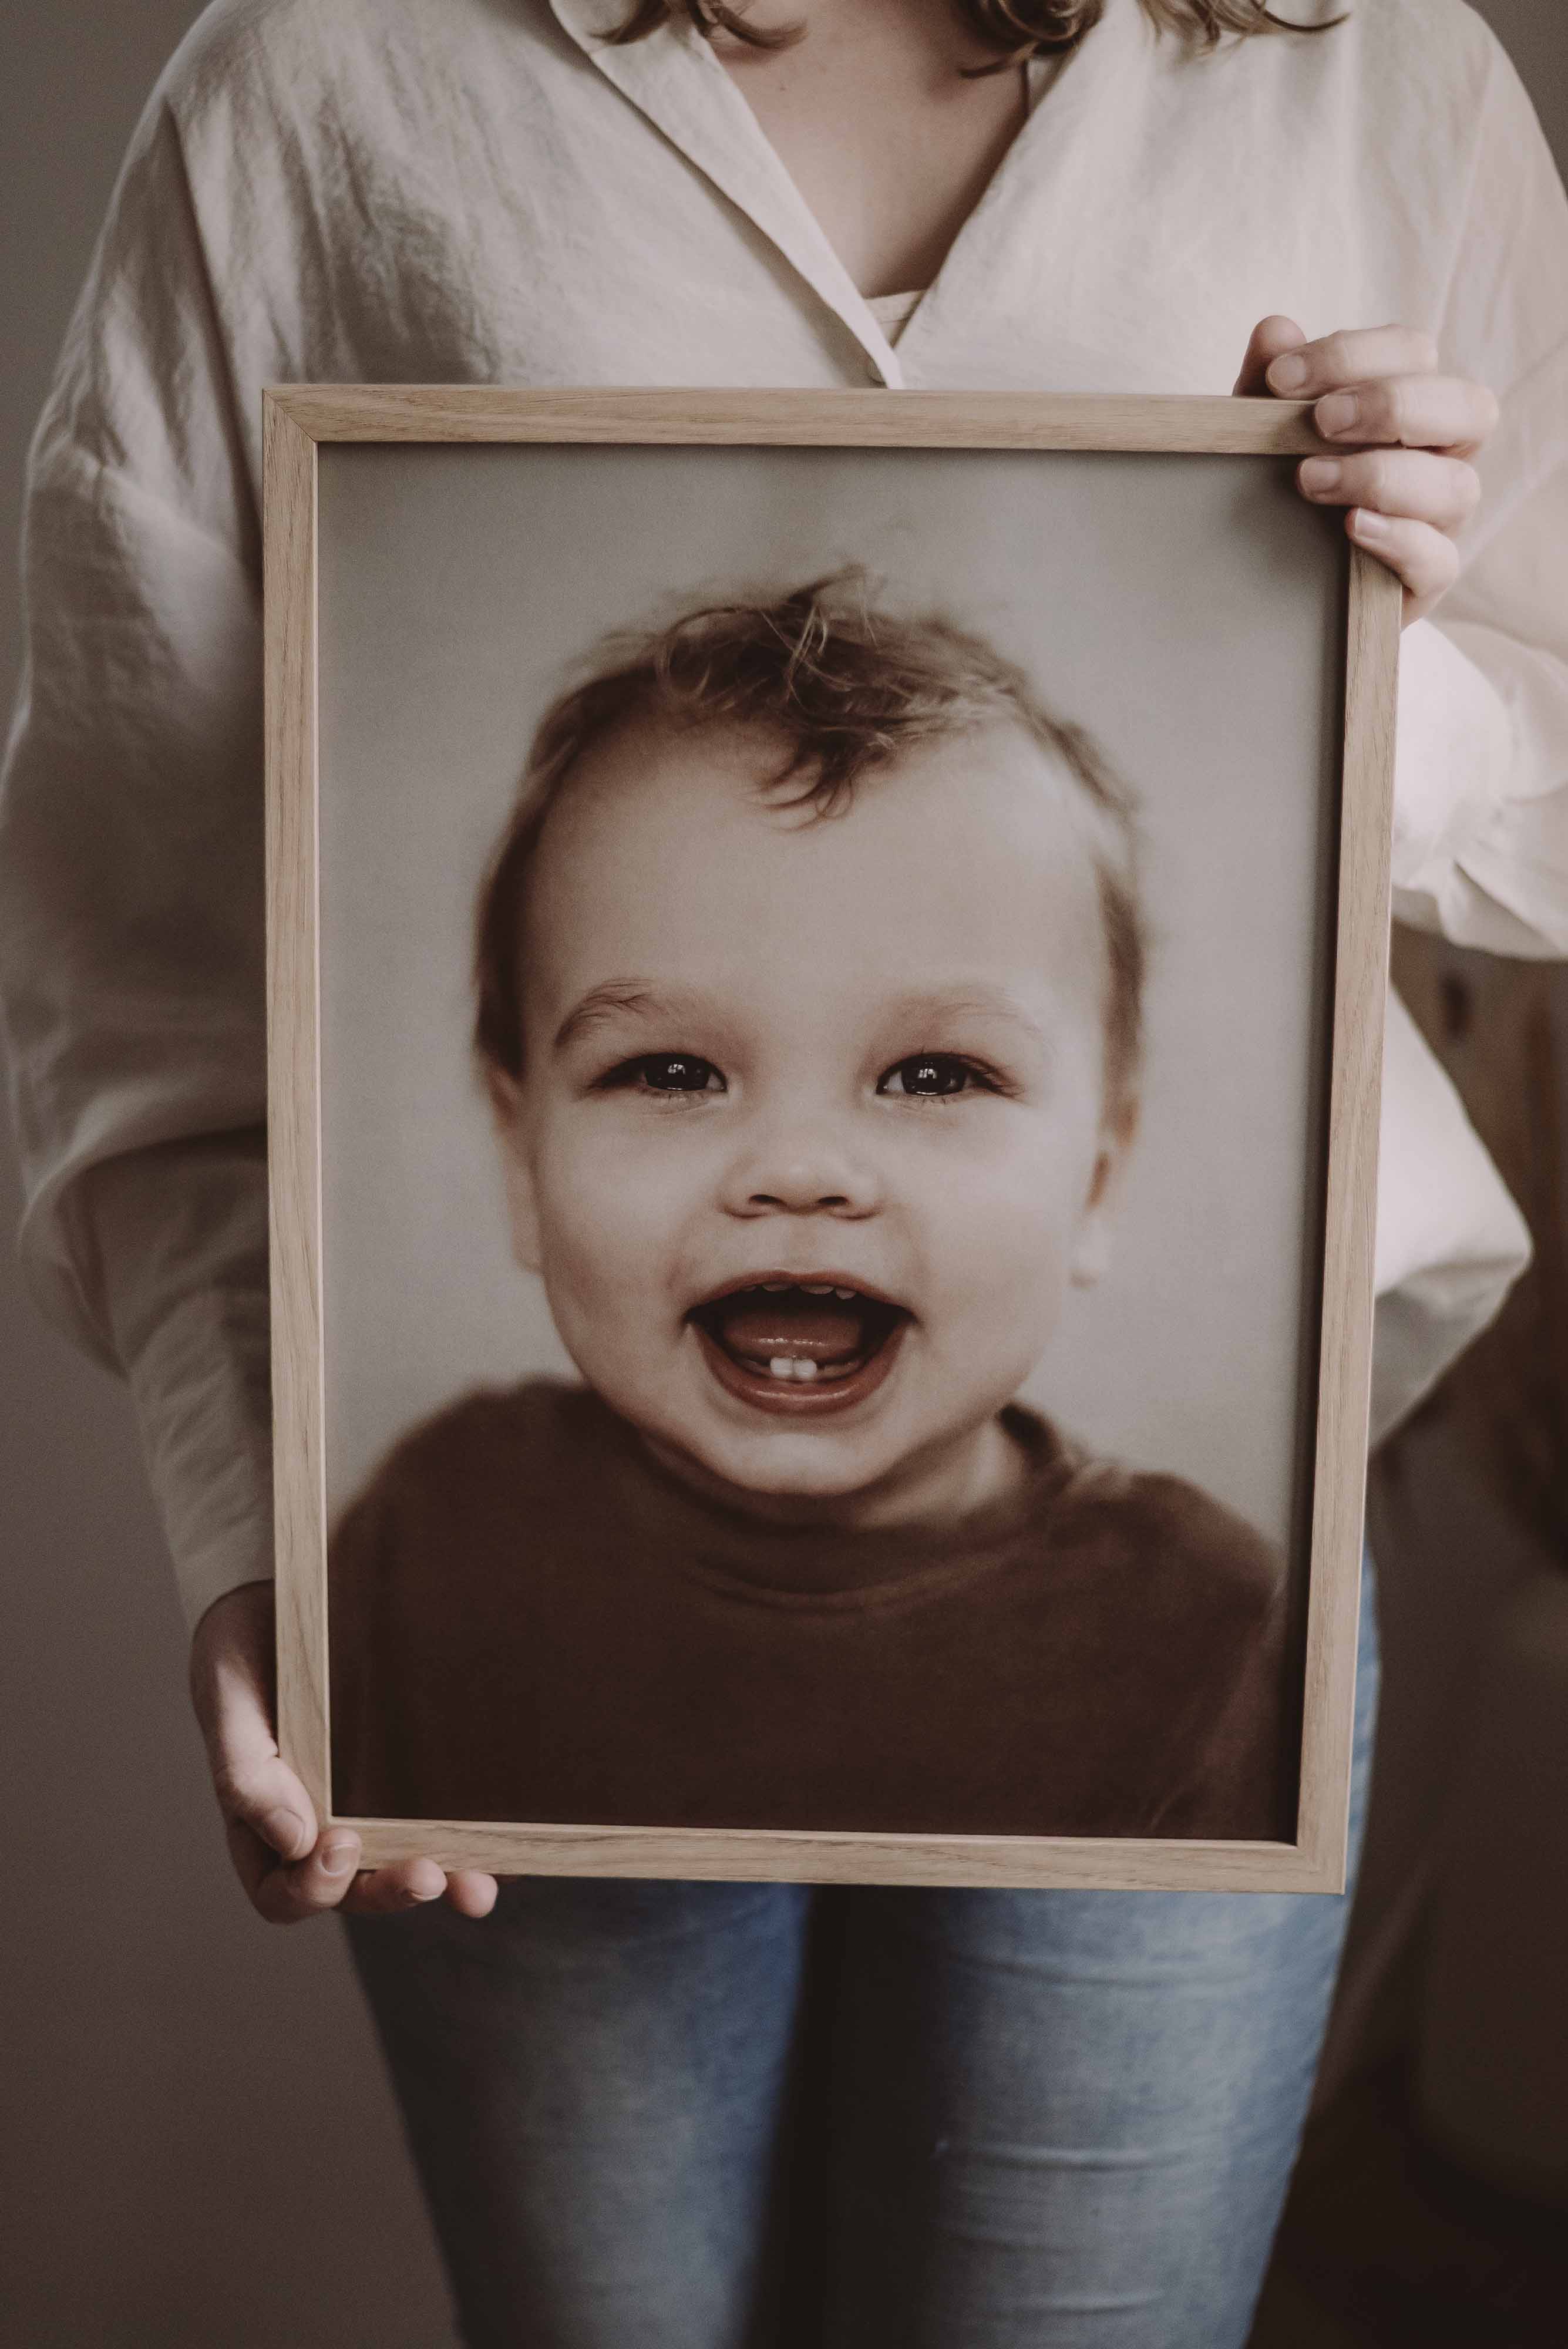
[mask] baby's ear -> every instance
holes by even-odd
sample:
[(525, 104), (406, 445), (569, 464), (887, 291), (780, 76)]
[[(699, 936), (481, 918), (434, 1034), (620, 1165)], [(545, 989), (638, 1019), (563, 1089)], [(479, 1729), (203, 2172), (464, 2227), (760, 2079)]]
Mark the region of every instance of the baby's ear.
[(520, 1268), (536, 1274), (540, 1271), (541, 1254), (537, 1205), (526, 1141), (523, 1086), (504, 1071), (487, 1066), (484, 1077), (501, 1161), (513, 1256)]
[(504, 1133), (515, 1124), (520, 1115), (523, 1099), (523, 1089), (518, 1080), (489, 1061), (483, 1064), (483, 1077), (493, 1116), (498, 1133)]
[(1075, 1286), (1088, 1287), (1099, 1280), (1108, 1268), (1126, 1160), (1138, 1128), (1138, 1103), (1128, 1097), (1103, 1130), (1069, 1266), (1069, 1277)]

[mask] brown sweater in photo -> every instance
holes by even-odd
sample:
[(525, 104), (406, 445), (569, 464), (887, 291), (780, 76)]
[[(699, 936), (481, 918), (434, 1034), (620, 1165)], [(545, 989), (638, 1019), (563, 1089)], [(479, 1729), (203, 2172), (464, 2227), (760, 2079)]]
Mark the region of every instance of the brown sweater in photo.
[(587, 1389), (541, 1381), (464, 1399), (403, 1438), (343, 1518), (330, 1545), (334, 1806), (343, 1815), (874, 1831), (1271, 1837), (1293, 1832), (1282, 1816), (1282, 1571), (1276, 1553), (1247, 1525), (1190, 1484), (1086, 1460), (1033, 1413), (1011, 1405), (1002, 1422), (1025, 1454), (1026, 1477), (1009, 1496), (945, 1528), (826, 1531), (771, 1524), (697, 1494), (650, 1457), (633, 1431)]

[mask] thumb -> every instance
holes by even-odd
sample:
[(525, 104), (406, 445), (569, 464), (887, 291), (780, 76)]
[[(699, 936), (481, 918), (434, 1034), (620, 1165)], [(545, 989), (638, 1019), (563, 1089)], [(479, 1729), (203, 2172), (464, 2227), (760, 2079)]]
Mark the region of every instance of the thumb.
[(267, 1714), (256, 1693), (238, 1684), (222, 1697), (209, 1734), (208, 1748), (213, 1785), (221, 1811), (231, 1826), (245, 1826), (286, 1862), (302, 1857), (314, 1847), (318, 1831), (315, 1808), (302, 1782), (281, 1758)]
[(1265, 317), (1254, 328), (1231, 396), (1269, 397), (1266, 374), (1269, 365), (1286, 353), (1302, 347), (1308, 340), (1305, 331), (1293, 319), (1278, 314)]
[(274, 1749), (271, 1754), (214, 1756), (212, 1778), (220, 1808), (230, 1827), (245, 1827), (286, 1863), (304, 1857), (313, 1849), (318, 1834), (315, 1809), (303, 1785)]
[(212, 1643), (204, 1656), (197, 1708), (216, 1798), (229, 1826), (246, 1827), (286, 1861), (301, 1857), (314, 1847), (319, 1829), (315, 1808), (302, 1782), (280, 1756), (274, 1726), (266, 1651), (245, 1624), (237, 1633)]

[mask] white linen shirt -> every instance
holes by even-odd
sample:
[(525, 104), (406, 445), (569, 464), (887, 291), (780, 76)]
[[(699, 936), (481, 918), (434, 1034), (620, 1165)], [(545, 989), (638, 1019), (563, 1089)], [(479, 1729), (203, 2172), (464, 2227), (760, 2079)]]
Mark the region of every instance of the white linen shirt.
[[(1568, 952), (1568, 207), (1529, 101), (1498, 43), (1459, 0), (1358, 0), (1345, 25), (1313, 38), (1253, 37), (1205, 58), (1152, 33), (1136, 0), (1112, 1), (1061, 70), (1034, 67), (1031, 114), (893, 349), (713, 52), (684, 20), (629, 47), (604, 45), (622, 0), (221, 0), (188, 36), (154, 93), (129, 155), (33, 451), (26, 537), (28, 656), (0, 809), (0, 969), (26, 1195), (24, 1257), (45, 1309), (130, 1377), (189, 1616), (270, 1567), (260, 722), (260, 388), (270, 381), (353, 380), (1228, 390), (1255, 321), (1283, 310), (1310, 333), (1399, 319), (1436, 333), (1448, 367), (1490, 382), (1504, 402), (1462, 579), (1436, 620), (1406, 632), (1394, 870), (1401, 916), (1505, 954)], [(1378, 1423), (1406, 1408), (1492, 1312), (1527, 1253), (1522, 1227), (1438, 1066), (1397, 1013), (1392, 1022), (1379, 1229)]]

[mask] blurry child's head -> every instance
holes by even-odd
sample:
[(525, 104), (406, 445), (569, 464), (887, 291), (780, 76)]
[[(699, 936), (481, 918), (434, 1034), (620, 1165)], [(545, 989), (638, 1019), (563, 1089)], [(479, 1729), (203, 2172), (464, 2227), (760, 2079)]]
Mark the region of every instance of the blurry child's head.
[(1021, 670), (943, 619), (898, 617), (872, 605), (860, 574), (846, 572), (776, 598), (715, 605), (604, 649), (590, 675), (545, 713), (480, 901), (476, 1045), (498, 1117), (517, 1257), (543, 1277), (558, 1330), (587, 1381), (659, 1448), (746, 1493), (893, 1510), (903, 1489), (937, 1491), (1028, 1375), (1057, 1325), (1066, 1286), (1102, 1268), (1116, 1172), (1136, 1125), (1144, 951), (1131, 804), (1084, 735), (1046, 710)]

